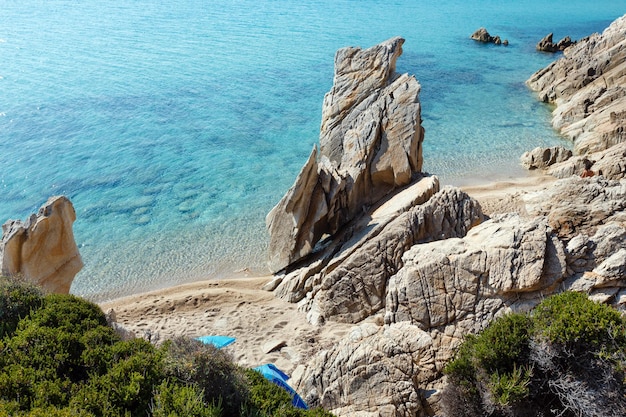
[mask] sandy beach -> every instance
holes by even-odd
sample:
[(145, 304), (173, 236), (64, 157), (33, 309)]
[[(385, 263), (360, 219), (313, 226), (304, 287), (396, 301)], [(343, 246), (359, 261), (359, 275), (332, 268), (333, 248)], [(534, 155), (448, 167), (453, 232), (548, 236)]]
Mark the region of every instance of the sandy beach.
[[(320, 327), (308, 324), (304, 313), (298, 310), (298, 306), (275, 297), (273, 293), (261, 289), (271, 278), (271, 276), (225, 279), (212, 279), (129, 296), (101, 303), (104, 312), (114, 309), (117, 321), (138, 336), (145, 336), (147, 332), (163, 341), (178, 336), (228, 335), (237, 338), (235, 343), (225, 348), (237, 363), (250, 367), (272, 362), (296, 378), (299, 368), (314, 354), (330, 346), (348, 334), (353, 325), (329, 322)], [(524, 194), (549, 186), (556, 178), (534, 174), (527, 177), (508, 181), (466, 186), (461, 188), (479, 201), (486, 215), (497, 213), (517, 212), (525, 214), (521, 198)], [(375, 316), (372, 320), (382, 320), (382, 316)]]

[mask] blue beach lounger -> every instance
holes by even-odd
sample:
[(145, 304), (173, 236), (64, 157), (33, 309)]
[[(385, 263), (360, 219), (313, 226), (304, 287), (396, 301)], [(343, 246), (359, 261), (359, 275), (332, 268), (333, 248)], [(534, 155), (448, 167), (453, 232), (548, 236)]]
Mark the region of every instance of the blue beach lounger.
[(305, 402), (287, 382), (286, 382), (290, 377), (274, 365), (272, 364), (266, 364), (254, 368), (254, 370), (260, 372), (266, 379), (283, 388), (292, 396), (292, 405), (299, 408), (307, 410), (308, 406)]
[(219, 349), (223, 348), (235, 342), (236, 339), (233, 337), (217, 335), (213, 335), (209, 336), (204, 336), (198, 337), (195, 339), (207, 344), (211, 344)]

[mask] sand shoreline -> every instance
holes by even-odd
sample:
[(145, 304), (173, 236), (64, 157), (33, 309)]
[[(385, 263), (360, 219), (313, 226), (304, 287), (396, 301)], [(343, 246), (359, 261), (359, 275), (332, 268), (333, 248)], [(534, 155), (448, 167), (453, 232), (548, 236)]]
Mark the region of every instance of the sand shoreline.
[[(147, 332), (164, 340), (179, 336), (195, 337), (204, 335), (219, 334), (233, 336), (238, 340), (227, 348), (237, 363), (251, 367), (272, 362), (288, 373), (298, 373), (298, 367), (305, 363), (311, 356), (349, 334), (352, 324), (330, 323), (317, 327), (308, 323), (304, 313), (298, 310), (298, 306), (275, 297), (273, 293), (263, 290), (262, 286), (272, 278), (268, 276), (261, 276), (212, 279), (182, 284), (105, 301), (98, 303), (104, 311), (114, 310), (118, 322), (138, 336), (144, 336)], [(488, 216), (495, 213), (518, 212), (524, 214), (521, 198), (523, 194), (547, 187), (557, 179), (544, 175), (531, 175), (525, 178), (459, 187), (478, 200)], [(367, 320), (381, 321), (382, 317), (375, 316)]]

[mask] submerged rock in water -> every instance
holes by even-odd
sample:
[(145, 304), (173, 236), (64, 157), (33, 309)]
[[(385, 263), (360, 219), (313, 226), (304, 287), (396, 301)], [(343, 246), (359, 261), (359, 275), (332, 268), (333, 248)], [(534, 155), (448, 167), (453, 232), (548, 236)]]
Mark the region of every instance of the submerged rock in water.
[(73, 279), (83, 266), (82, 260), (74, 239), (72, 225), (76, 218), (75, 210), (70, 200), (63, 196), (52, 197), (34, 214), (24, 223), (18, 220), (9, 220), (3, 226), (3, 235), (0, 247), (0, 257), (2, 274), (12, 276), (20, 276), (43, 287), (46, 291), (61, 293), (68, 293)]
[(400, 75), (395, 72), (397, 58), (401, 55), (404, 39), (397, 37), (365, 50), (358, 48), (343, 48), (336, 53), (334, 84), (324, 99), (320, 137), (320, 151), (314, 148), (292, 187), (268, 215), (266, 221), (270, 235), (269, 252), (269, 266), (272, 271), (278, 271), (297, 261), (311, 252), (324, 234), (332, 235), (353, 219), (363, 213), (363, 208), (375, 203), (394, 189), (409, 184), (422, 167), (422, 148), (423, 132), (419, 99), (420, 85), (414, 77), (406, 74)]

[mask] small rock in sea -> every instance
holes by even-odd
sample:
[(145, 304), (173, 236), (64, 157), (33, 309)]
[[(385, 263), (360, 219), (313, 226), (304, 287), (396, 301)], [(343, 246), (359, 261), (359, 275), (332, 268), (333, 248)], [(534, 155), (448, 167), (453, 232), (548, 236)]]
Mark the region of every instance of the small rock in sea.
[(555, 44), (553, 41), (553, 33), (550, 33), (547, 35), (537, 43), (536, 48), (539, 51), (552, 53), (565, 50), (568, 47), (577, 43), (571, 39), (568, 35)]
[(497, 45), (503, 45), (508, 46), (509, 42), (507, 39), (503, 40), (498, 36), (491, 36), (486, 29), (481, 27), (473, 33), (470, 37), (472, 39), (484, 43), (493, 43)]

